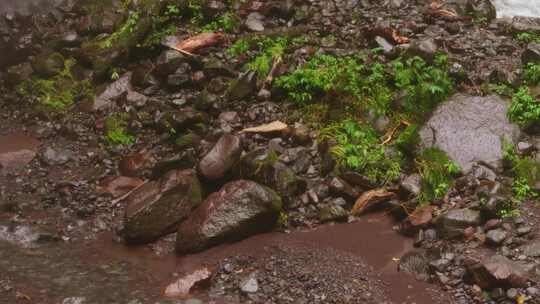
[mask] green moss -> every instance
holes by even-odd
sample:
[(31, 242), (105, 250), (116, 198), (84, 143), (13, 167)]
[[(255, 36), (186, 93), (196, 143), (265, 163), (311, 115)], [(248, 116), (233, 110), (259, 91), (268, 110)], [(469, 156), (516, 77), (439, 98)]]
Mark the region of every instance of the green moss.
[(35, 100), (39, 106), (41, 106), (48, 110), (63, 111), (74, 104), (76, 101), (87, 98), (93, 100), (94, 94), (92, 85), (89, 80), (78, 81), (73, 77), (71, 70), (76, 63), (74, 59), (69, 59), (64, 62), (64, 68), (59, 74), (49, 79), (45, 79), (34, 77), (23, 82), (17, 86), (16, 91), (23, 97), (29, 100)]
[(240, 55), (241, 54), (245, 54), (250, 48), (249, 42), (247, 40), (243, 39), (238, 39), (231, 47), (227, 49), (227, 53), (231, 56), (236, 57)]
[(451, 187), (454, 176), (460, 172), (459, 166), (450, 160), (444, 151), (434, 148), (429, 148), (422, 151), (417, 160), (417, 162), (421, 176), (421, 192), (419, 196), (419, 201), (422, 203), (431, 203), (435, 200), (443, 198)]
[(135, 141), (135, 137), (129, 134), (127, 130), (128, 123), (126, 115), (118, 114), (113, 114), (106, 118), (105, 122), (106, 134), (106, 139), (110, 144), (115, 145), (123, 145), (127, 146), (133, 144)]
[(230, 12), (226, 12), (214, 20), (203, 26), (201, 30), (204, 32), (212, 32), (221, 31), (229, 33), (236, 31), (240, 25), (240, 20), (234, 13)]

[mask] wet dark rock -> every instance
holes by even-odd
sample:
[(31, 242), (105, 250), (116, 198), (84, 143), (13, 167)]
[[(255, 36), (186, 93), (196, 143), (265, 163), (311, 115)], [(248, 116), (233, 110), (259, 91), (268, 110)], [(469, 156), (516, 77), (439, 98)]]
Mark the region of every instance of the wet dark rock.
[(465, 208), (466, 209), (453, 209), (442, 214), (436, 219), (437, 228), (439, 233), (443, 236), (449, 238), (455, 238), (463, 235), (463, 229), (470, 227), (475, 227), (481, 224), (481, 216), (479, 211), (469, 209)]
[(504, 288), (515, 287), (525, 287), (529, 279), (529, 275), (523, 266), (517, 262), (512, 261), (500, 255), (494, 255), (479, 263), (469, 266), (468, 271), (475, 283), (482, 288), (489, 288), (500, 287)]
[(493, 229), (495, 230), (491, 230), (486, 233), (486, 242), (491, 245), (493, 246), (497, 246), (501, 244), (508, 237), (508, 233), (505, 230), (501, 229)]
[(186, 107), (179, 110), (165, 113), (158, 123), (163, 130), (168, 131), (172, 128), (179, 132), (189, 128), (193, 127), (198, 124), (206, 124), (209, 122), (209, 118), (208, 114), (204, 112), (198, 111), (190, 107)]
[(71, 151), (66, 150), (60, 148), (46, 147), (44, 151), (41, 153), (40, 157), (42, 161), (46, 164), (50, 166), (61, 165), (67, 163), (71, 158)]
[(153, 180), (159, 178), (169, 171), (172, 170), (194, 169), (196, 167), (198, 160), (195, 153), (194, 149), (188, 149), (183, 151), (178, 155), (171, 158), (166, 159), (158, 161), (152, 169), (152, 173), (151, 176)]
[(209, 153), (204, 157), (201, 160), (198, 167), (201, 175), (207, 179), (212, 180), (223, 178), (226, 174), (240, 158), (242, 151), (241, 139), (231, 134), (226, 134), (221, 137)]
[(202, 139), (199, 135), (194, 132), (189, 132), (180, 136), (175, 140), (175, 144), (178, 149), (180, 150), (184, 150), (190, 148), (197, 148), (199, 145)]
[(56, 52), (45, 52), (35, 57), (32, 66), (35, 72), (40, 76), (46, 78), (52, 77), (60, 73), (64, 68), (65, 63), (65, 59), (60, 53)]
[(126, 209), (122, 234), (127, 241), (131, 243), (144, 243), (152, 241), (162, 236), (175, 231), (179, 223), (183, 221), (202, 201), (201, 187), (194, 171), (190, 170), (178, 170), (169, 172), (160, 179), (155, 181), (151, 181), (140, 187), (123, 199), (121, 203), (126, 205)]
[(330, 190), (334, 193), (338, 195), (344, 195), (352, 199), (355, 199), (359, 197), (360, 193), (346, 181), (338, 177), (333, 177), (329, 183)]
[(172, 74), (167, 76), (167, 84), (171, 87), (179, 87), (184, 86), (190, 83), (191, 79), (190, 75), (186, 74)]
[(502, 139), (515, 144), (520, 134), (519, 127), (509, 122), (506, 114), (508, 106), (507, 102), (495, 95), (482, 97), (456, 94), (437, 108), (420, 132), (421, 142), (420, 148), (436, 147), (446, 152), (448, 156), (458, 164), (465, 172), (469, 171), (475, 162), (483, 162), (498, 170), (502, 170), (503, 155)]
[(369, 190), (377, 187), (377, 184), (364, 175), (358, 172), (354, 171), (346, 171), (340, 175), (341, 178), (353, 186), (359, 187), (363, 190)]
[(255, 71), (247, 71), (239, 75), (238, 79), (233, 82), (228, 92), (228, 95), (231, 100), (240, 100), (245, 98), (251, 95), (255, 92), (256, 88), (256, 83), (257, 79)]
[(525, 63), (536, 63), (540, 61), (540, 44), (535, 42), (530, 42), (527, 46), (522, 55), (522, 62)]
[(434, 39), (432, 38), (428, 38), (424, 39), (418, 40), (413, 41), (408, 49), (407, 48), (406, 54), (409, 56), (418, 56), (428, 61), (432, 61), (437, 53), (438, 47)]
[(109, 177), (102, 178), (99, 182), (97, 192), (100, 193), (105, 193), (110, 195), (114, 198), (118, 198), (139, 186), (143, 184), (143, 180), (134, 177), (118, 176), (107, 176)]
[(120, 160), (118, 165), (120, 173), (125, 176), (133, 177), (137, 176), (141, 176), (144, 170), (150, 168), (155, 161), (150, 152), (146, 151), (136, 153), (125, 156)]
[(309, 129), (306, 125), (299, 123), (295, 123), (291, 135), (294, 142), (301, 145), (309, 143), (311, 138), (310, 139)]
[(540, 257), (540, 242), (537, 241), (527, 245), (520, 247), (520, 251), (525, 255), (529, 257)]
[(301, 192), (305, 186), (305, 183), (298, 178), (292, 169), (277, 159), (275, 152), (271, 152), (264, 148), (260, 148), (245, 154), (241, 159), (237, 167), (234, 171), (240, 178), (253, 180), (269, 187), (276, 191), (286, 200)]
[(319, 213), (319, 220), (324, 223), (326, 222), (337, 221), (343, 221), (347, 219), (348, 217), (348, 213), (342, 206), (338, 205), (327, 205), (322, 207)]
[(186, 62), (186, 57), (181, 53), (175, 50), (166, 50), (161, 53), (161, 55), (157, 58), (155, 71), (157, 75), (163, 78), (165, 78), (169, 75), (174, 73), (180, 66)]
[(176, 250), (178, 254), (185, 254), (200, 251), (223, 242), (241, 239), (259, 232), (272, 229), (278, 219), (282, 206), (281, 198), (278, 194), (269, 188), (248, 180), (238, 180), (225, 184), (221, 190), (210, 195), (197, 210), (196, 210), (179, 226), (177, 234)]
[(415, 173), (405, 177), (400, 183), (400, 187), (404, 190), (407, 196), (410, 195), (416, 196), (420, 194), (421, 188), (421, 178), (420, 174)]

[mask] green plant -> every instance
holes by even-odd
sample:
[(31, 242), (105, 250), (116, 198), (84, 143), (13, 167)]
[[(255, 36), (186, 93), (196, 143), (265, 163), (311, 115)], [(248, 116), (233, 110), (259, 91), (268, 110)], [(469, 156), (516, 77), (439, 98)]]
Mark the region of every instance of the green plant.
[(50, 79), (44, 79), (36, 77), (31, 78), (24, 81), (15, 88), (18, 94), (30, 100), (36, 100), (40, 106), (42, 106), (49, 110), (62, 111), (74, 104), (77, 100), (86, 98), (93, 99), (94, 95), (92, 85), (89, 80), (77, 81), (73, 76), (71, 70), (76, 63), (74, 59), (69, 59), (64, 62), (64, 69), (57, 75)]
[(512, 96), (512, 95), (514, 92), (512, 88), (508, 84), (504, 83), (499, 83), (497, 84), (493, 83), (489, 83), (488, 86), (488, 91), (494, 92), (499, 95), (508, 96)]
[(454, 177), (460, 172), (459, 166), (449, 159), (445, 152), (436, 148), (428, 148), (421, 152), (417, 160), (418, 167), (420, 171), (421, 179), (421, 192), (419, 196), (419, 201), (422, 203), (430, 203), (434, 200), (440, 199), (444, 197), (450, 188)]
[(511, 170), (515, 176), (512, 186), (513, 191), (517, 200), (521, 201), (527, 198), (539, 196), (532, 188), (535, 183), (540, 180), (540, 165), (532, 158), (528, 156), (521, 156), (516, 153), (515, 146), (509, 142), (503, 141), (503, 158), (511, 164)]
[(135, 137), (127, 133), (127, 120), (125, 115), (118, 114), (114, 114), (107, 117), (105, 121), (106, 136), (106, 140), (111, 144), (116, 145), (125, 145), (127, 146), (133, 144), (135, 141)]
[(536, 85), (540, 84), (540, 64), (532, 63), (527, 63), (523, 68), (523, 78), (525, 82), (531, 85)]
[(288, 43), (288, 38), (280, 37), (275, 39), (265, 38), (260, 39), (256, 42), (260, 53), (253, 61), (249, 62), (246, 66), (248, 69), (256, 71), (259, 78), (262, 78), (267, 76), (271, 69), (274, 61), (282, 57), (286, 47)]
[(361, 172), (370, 180), (376, 182), (383, 182), (395, 180), (400, 174), (402, 158), (400, 154), (388, 155), (383, 146), (379, 144), (379, 140), (374, 130), (368, 126), (363, 126), (352, 120), (344, 120), (344, 121), (332, 124), (324, 128), (321, 132), (320, 140), (333, 139), (338, 143), (330, 149), (337, 159), (339, 168)]
[(249, 43), (247, 40), (243, 39), (239, 39), (229, 48), (227, 49), (227, 53), (231, 56), (236, 57), (249, 51), (250, 47)]
[(219, 30), (230, 33), (238, 29), (240, 22), (238, 17), (234, 13), (230, 12), (226, 12), (215, 20), (202, 27), (202, 32), (215, 32)]
[(434, 65), (430, 66), (421, 57), (414, 57), (409, 59), (404, 62), (398, 59), (392, 62), (395, 76), (394, 79), (396, 87), (403, 90), (407, 93), (405, 103), (406, 111), (412, 115), (420, 119), (430, 112), (453, 91), (453, 81), (450, 77), (447, 71), (447, 63), (448, 59), (446, 55), (438, 55), (434, 61)]
[(507, 114), (510, 120), (520, 125), (521, 127), (526, 128), (532, 125), (540, 122), (540, 104), (539, 100), (534, 98), (530, 93), (530, 90), (526, 87), (521, 87), (517, 91), (512, 98), (512, 101)]
[(525, 44), (532, 42), (540, 43), (540, 36), (534, 33), (530, 32), (524, 32), (517, 34), (517, 40), (522, 43)]
[(139, 21), (140, 17), (138, 12), (132, 12), (122, 26), (117, 30), (106, 38), (100, 42), (100, 48), (111, 48), (114, 44), (116, 42), (120, 40), (127, 35), (131, 34), (137, 25)]

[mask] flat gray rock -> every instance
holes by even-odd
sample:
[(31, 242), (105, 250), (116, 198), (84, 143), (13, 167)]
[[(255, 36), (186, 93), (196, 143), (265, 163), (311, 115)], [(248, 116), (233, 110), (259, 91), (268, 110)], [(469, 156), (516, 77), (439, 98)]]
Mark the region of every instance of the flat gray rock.
[(469, 171), (474, 163), (479, 162), (487, 163), (497, 169), (502, 168), (503, 153), (502, 148), (503, 139), (509, 142), (516, 143), (520, 134), (520, 127), (508, 121), (507, 114), (508, 103), (498, 96), (493, 95), (484, 97), (457, 94), (452, 97), (437, 107), (433, 114), (420, 131), (421, 142), (420, 149), (435, 147), (445, 151), (449, 157), (459, 165), (465, 173)]

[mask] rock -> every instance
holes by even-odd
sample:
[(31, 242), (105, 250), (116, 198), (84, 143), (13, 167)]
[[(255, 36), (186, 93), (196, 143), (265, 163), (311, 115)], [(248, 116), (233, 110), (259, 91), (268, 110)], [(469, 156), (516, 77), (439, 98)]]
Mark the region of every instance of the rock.
[(89, 106), (88, 110), (93, 111), (101, 110), (110, 107), (114, 101), (123, 95), (133, 90), (131, 83), (131, 73), (128, 72), (121, 76), (120, 78), (109, 85), (100, 93), (96, 97), (93, 102), (91, 106)]
[(44, 78), (49, 78), (54, 76), (60, 73), (64, 70), (65, 63), (65, 59), (60, 53), (56, 52), (45, 52), (35, 57), (32, 66), (35, 72), (40, 76)]
[(534, 149), (534, 145), (528, 142), (519, 141), (517, 145), (517, 149), (519, 154), (524, 155), (529, 153), (533, 151)]
[(293, 141), (297, 144), (301, 145), (309, 143), (311, 138), (310, 139), (309, 129), (306, 125), (299, 123), (295, 123), (291, 134)]
[(520, 251), (524, 253), (523, 254), (529, 257), (534, 257), (532, 258), (540, 257), (540, 241), (539, 241), (520, 247)]
[(200, 162), (198, 168), (203, 177), (210, 180), (222, 179), (226, 174), (240, 158), (242, 151), (241, 139), (233, 135), (227, 134), (221, 137), (212, 149)]
[(467, 11), (469, 15), (471, 15), (478, 20), (483, 20), (489, 21), (496, 18), (497, 13), (495, 7), (490, 0), (477, 0), (475, 1), (468, 1), (467, 6)]
[(40, 141), (33, 137), (22, 133), (12, 133), (4, 136), (0, 136), (0, 175), (5, 175), (9, 173), (14, 173), (21, 170), (33, 160), (36, 156)]
[(516, 234), (519, 236), (523, 236), (528, 234), (532, 231), (532, 227), (530, 226), (523, 226), (516, 229)]
[(469, 209), (465, 208), (466, 209), (452, 209), (441, 215), (436, 219), (437, 228), (440, 235), (449, 238), (455, 238), (463, 235), (463, 230), (469, 227), (475, 227), (481, 224), (481, 216), (479, 211)]
[(67, 298), (64, 298), (62, 302), (62, 304), (82, 304), (86, 303), (86, 298), (84, 297), (71, 297)]
[(344, 180), (351, 184), (352, 185), (360, 188), (363, 190), (370, 190), (377, 187), (377, 183), (376, 183), (372, 181), (367, 177), (366, 176), (354, 171), (344, 171), (340, 176)]
[(71, 151), (66, 150), (57, 148), (47, 147), (40, 156), (41, 160), (47, 165), (50, 166), (61, 165), (67, 163), (71, 158)]
[(433, 218), (433, 212), (435, 211), (435, 207), (430, 205), (426, 205), (424, 206), (420, 206), (415, 209), (408, 217), (403, 224), (411, 227), (408, 230), (410, 229), (414, 231), (418, 229), (426, 226), (430, 224)]
[(508, 235), (506, 231), (502, 229), (493, 229), (495, 230), (491, 230), (486, 233), (486, 242), (491, 245), (496, 246), (500, 245), (507, 237)]
[(337, 195), (343, 195), (353, 199), (357, 199), (360, 194), (358, 191), (347, 182), (343, 179), (339, 177), (334, 177), (329, 183), (329, 187), (332, 192)]
[(190, 291), (195, 285), (200, 284), (205, 281), (209, 280), (212, 274), (207, 268), (201, 268), (203, 269), (198, 269), (189, 274), (183, 276), (177, 280), (166, 287), (163, 294), (167, 297), (184, 297), (189, 295)]
[(502, 170), (503, 153), (502, 148), (502, 141), (505, 140), (510, 143), (516, 143), (521, 131), (518, 126), (509, 122), (507, 115), (508, 103), (496, 95), (482, 97), (457, 94), (438, 106), (430, 118), (419, 132), (421, 140), (420, 149), (436, 147), (444, 151), (454, 161), (458, 164), (465, 173), (469, 172), (475, 162), (487, 163), (498, 171)]
[(237, 80), (233, 82), (228, 92), (228, 97), (232, 100), (241, 100), (251, 95), (255, 92), (257, 85), (256, 86), (257, 79), (255, 71), (247, 71), (240, 75)]
[(121, 176), (109, 176), (101, 179), (99, 182), (97, 190), (98, 193), (103, 193), (111, 195), (114, 198), (118, 198), (139, 186), (145, 182), (138, 178), (133, 177)]
[(160, 179), (156, 181), (151, 181), (140, 187), (130, 194), (121, 202), (127, 206), (125, 211), (123, 235), (128, 242), (133, 243), (144, 243), (152, 241), (162, 236), (175, 231), (179, 223), (183, 221), (202, 201), (201, 186), (195, 174), (192, 170), (175, 170), (167, 173)]
[(250, 274), (250, 275), (240, 282), (240, 288), (242, 292), (247, 293), (255, 293), (258, 291), (259, 287), (257, 279), (255, 273)]
[(421, 178), (420, 174), (416, 173), (410, 175), (405, 177), (400, 183), (400, 188), (404, 190), (407, 196), (411, 195), (416, 196), (420, 195), (421, 187)]
[(186, 254), (200, 251), (223, 242), (238, 240), (263, 231), (272, 229), (278, 219), (282, 206), (281, 196), (269, 188), (248, 180), (238, 180), (226, 184), (217, 192), (211, 194), (178, 228), (176, 244), (176, 250), (178, 254)]
[(418, 56), (428, 61), (432, 61), (437, 53), (438, 47), (434, 39), (432, 38), (424, 38), (426, 39), (417, 40), (413, 41), (410, 46), (407, 50), (407, 55), (412, 57), (413, 56)]
[(255, 32), (259, 32), (264, 31), (264, 23), (263, 25), (264, 16), (257, 12), (251, 12), (247, 17), (245, 23), (246, 27), (250, 30)]
[(376, 36), (374, 39), (378, 46), (383, 49), (383, 53), (386, 55), (392, 54), (395, 47), (384, 38), (379, 36)]
[(142, 151), (132, 154), (128, 155), (124, 157), (120, 160), (118, 165), (120, 173), (125, 176), (133, 177), (140, 176), (145, 169), (149, 169), (155, 160), (152, 156), (151, 152), (147, 151)]
[(507, 298), (513, 300), (517, 298), (518, 294), (518, 290), (514, 288), (511, 288), (507, 290), (506, 294)]
[(271, 188), (278, 192), (286, 201), (302, 191), (305, 185), (296, 175), (292, 169), (280, 161), (275, 153), (264, 148), (260, 148), (252, 151), (244, 155), (234, 170), (238, 178), (253, 180)]
[(525, 49), (522, 54), (522, 61), (524, 64), (529, 63), (536, 63), (540, 61), (540, 44), (535, 42), (530, 42)]
[(186, 62), (186, 57), (181, 53), (175, 50), (166, 50), (161, 53), (156, 62), (156, 66), (155, 70), (157, 75), (164, 79), (171, 74), (175, 73), (180, 66)]
[(471, 277), (476, 284), (482, 288), (491, 288), (500, 287), (504, 288), (515, 287), (525, 287), (529, 279), (529, 275), (525, 269), (521, 264), (512, 261), (500, 255), (494, 255), (479, 263), (469, 266), (468, 270)]
[(4, 78), (4, 82), (8, 88), (14, 88), (25, 80), (30, 79), (34, 71), (31, 64), (27, 62), (16, 65), (7, 68), (6, 73), (3, 78)]
[(348, 212), (342, 207), (338, 205), (327, 205), (322, 207), (319, 213), (319, 220), (324, 223), (326, 222), (335, 221), (343, 221), (347, 219), (348, 217)]
[(191, 148), (197, 148), (203, 139), (197, 134), (193, 132), (189, 132), (187, 133), (182, 135), (175, 140), (175, 144), (176, 146), (179, 150), (183, 150)]

